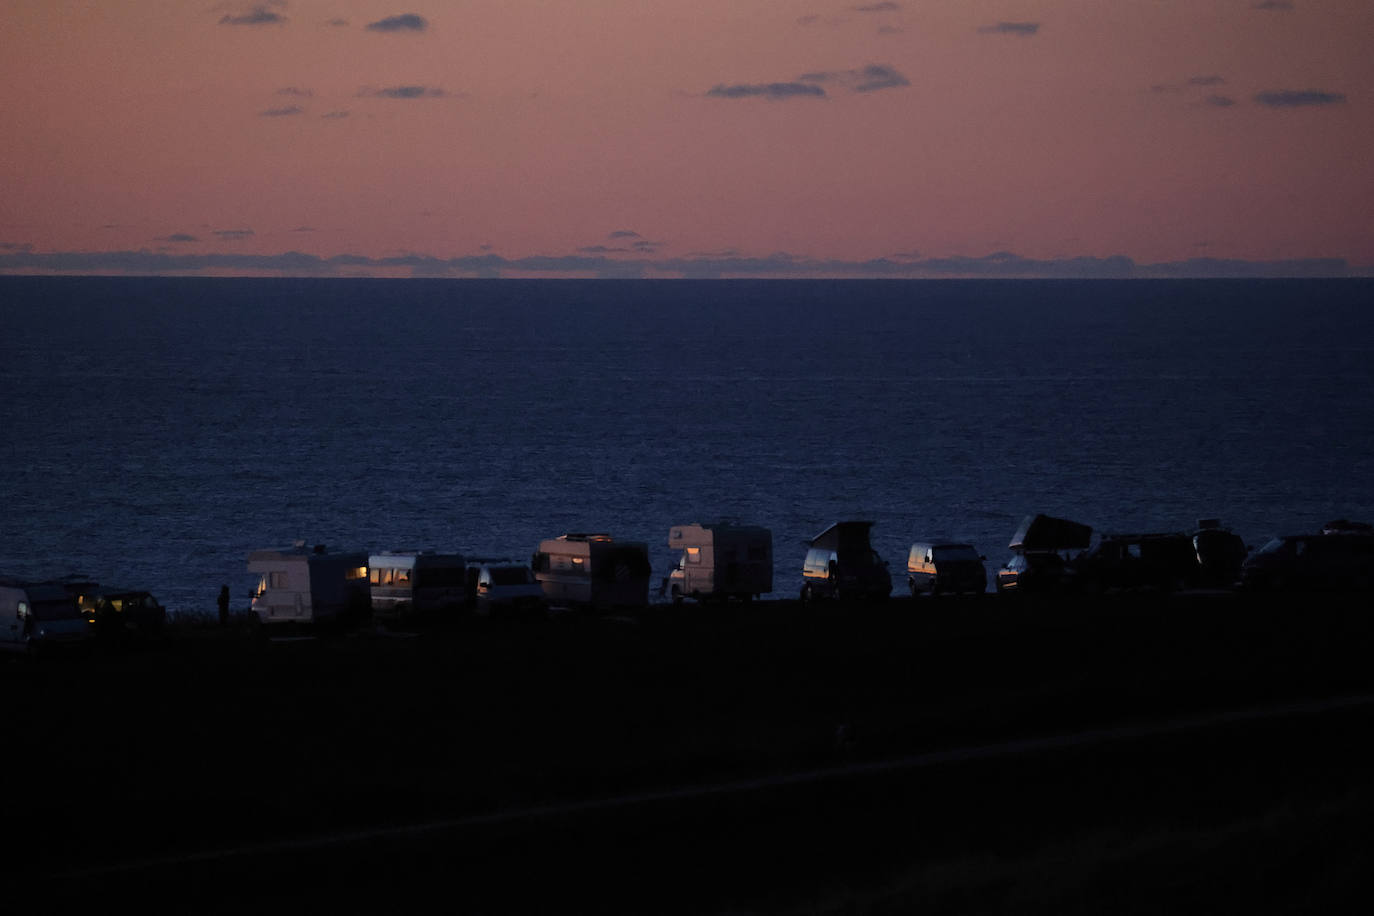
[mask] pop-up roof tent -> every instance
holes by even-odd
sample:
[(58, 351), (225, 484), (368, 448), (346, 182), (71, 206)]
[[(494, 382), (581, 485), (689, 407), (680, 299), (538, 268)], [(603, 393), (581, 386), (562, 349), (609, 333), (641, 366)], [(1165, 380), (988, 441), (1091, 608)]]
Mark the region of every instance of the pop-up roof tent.
[(810, 546), (836, 551), (838, 553), (862, 552), (866, 553), (871, 550), (869, 531), (874, 523), (870, 521), (846, 521), (833, 524), (811, 540)]
[(1013, 537), (1009, 546), (1012, 550), (1026, 551), (1085, 550), (1089, 545), (1093, 529), (1089, 526), (1068, 520), (1038, 514), (1025, 518)]

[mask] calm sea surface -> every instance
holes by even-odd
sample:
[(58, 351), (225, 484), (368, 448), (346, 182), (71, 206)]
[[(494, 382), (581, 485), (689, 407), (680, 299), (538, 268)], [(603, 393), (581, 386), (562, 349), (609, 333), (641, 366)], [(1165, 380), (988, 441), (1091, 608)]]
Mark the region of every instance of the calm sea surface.
[(246, 553), (299, 540), (354, 549), (430, 548), (527, 559), (541, 539), (570, 531), (604, 531), (650, 543), (655, 586), (672, 561), (665, 541), (670, 524), (728, 518), (774, 529), (777, 595), (796, 595), (804, 540), (837, 519), (868, 518), (900, 589), (907, 545), (933, 535), (971, 540), (996, 566), (1021, 516), (1038, 511), (1075, 518), (1103, 531), (1189, 529), (1198, 517), (1221, 516), (1255, 546), (1273, 533), (1312, 530), (1336, 516), (1374, 520), (1374, 281), (545, 281), (0, 278), (0, 574), (54, 576), (78, 571), (108, 584), (150, 588), (174, 611), (211, 610), (221, 582), (247, 605)]

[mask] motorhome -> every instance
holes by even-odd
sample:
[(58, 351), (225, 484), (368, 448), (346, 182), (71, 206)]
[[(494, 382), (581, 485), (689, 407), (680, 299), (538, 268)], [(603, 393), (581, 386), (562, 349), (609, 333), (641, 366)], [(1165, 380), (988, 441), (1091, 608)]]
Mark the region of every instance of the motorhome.
[(659, 592), (668, 594), (675, 604), (687, 597), (704, 600), (736, 598), (747, 601), (773, 591), (772, 533), (766, 527), (721, 523), (707, 525), (695, 524), (671, 526), (667, 545), (681, 554)]
[(602, 608), (641, 607), (647, 605), (650, 574), (647, 546), (642, 542), (617, 540), (605, 533), (571, 533), (542, 541), (532, 559), (532, 569), (551, 606)]
[(802, 569), (803, 583), (799, 599), (805, 604), (817, 598), (849, 599), (853, 598), (886, 599), (891, 595), (892, 583), (888, 565), (871, 547), (869, 532), (874, 522), (868, 521), (846, 521), (833, 524), (810, 541)]
[(87, 642), (93, 635), (93, 627), (82, 612), (76, 597), (60, 582), (35, 582), (13, 579), (0, 579), (0, 650), (34, 653), (52, 648)]
[(386, 551), (371, 554), (368, 560), (368, 578), (373, 616), (380, 619), (397, 620), (457, 612), (467, 605), (466, 562), (462, 554), (427, 551)]
[(322, 544), (309, 549), (302, 541), (290, 548), (253, 551), (249, 556), (247, 570), (261, 577), (252, 598), (251, 613), (256, 622), (264, 625), (345, 623), (365, 616), (371, 607), (367, 573), (368, 554), (364, 552), (329, 553)]

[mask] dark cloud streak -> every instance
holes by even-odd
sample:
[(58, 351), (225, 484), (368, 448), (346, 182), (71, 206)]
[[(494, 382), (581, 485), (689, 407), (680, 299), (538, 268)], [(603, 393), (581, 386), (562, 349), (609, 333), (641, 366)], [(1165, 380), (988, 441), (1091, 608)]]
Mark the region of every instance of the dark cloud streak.
[(402, 85), (404, 86), (387, 87), (376, 89), (363, 89), (358, 93), (360, 97), (373, 97), (393, 99), (407, 99), (434, 98), (446, 96), (446, 91), (440, 88), (417, 85)]
[(370, 31), (394, 33), (395, 32), (411, 31), (422, 32), (428, 28), (428, 21), (421, 16), (412, 12), (398, 15), (390, 16), (368, 24), (365, 28)]
[(709, 97), (734, 99), (760, 97), (772, 100), (782, 100), (800, 97), (826, 97), (826, 91), (819, 86), (801, 82), (777, 82), (762, 84), (750, 84), (716, 85), (705, 94)]
[(287, 22), (286, 17), (274, 11), (269, 7), (274, 6), (279, 7), (285, 5), (280, 3), (261, 4), (250, 7), (246, 12), (235, 14), (226, 14), (219, 21), (219, 25), (238, 26), (255, 26), (281, 24)]
[(983, 34), (1006, 34), (1027, 37), (1037, 35), (1041, 24), (1037, 22), (1017, 22), (1003, 21), (993, 25), (978, 27), (977, 32)]
[(1260, 92), (1253, 97), (1256, 102), (1264, 106), (1283, 108), (1321, 106), (1341, 104), (1347, 100), (1344, 94), (1322, 90), (1309, 89), (1305, 90), (1271, 90)]

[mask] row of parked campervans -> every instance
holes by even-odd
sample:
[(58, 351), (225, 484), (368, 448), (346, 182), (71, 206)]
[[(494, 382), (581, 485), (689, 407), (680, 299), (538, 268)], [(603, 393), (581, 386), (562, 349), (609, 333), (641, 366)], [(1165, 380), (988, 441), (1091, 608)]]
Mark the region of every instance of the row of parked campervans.
[[(299, 543), (288, 550), (257, 551), (249, 557), (249, 570), (261, 576), (251, 604), (253, 617), (264, 624), (304, 623), (369, 614), (384, 621), (464, 608), (480, 614), (538, 611), (550, 606), (608, 609), (646, 606), (651, 573), (646, 544), (599, 533), (572, 533), (542, 541), (529, 564), (419, 551), (333, 553)], [(1061, 593), (1143, 589), (1170, 591), (1182, 588), (1367, 588), (1374, 579), (1374, 532), (1366, 525), (1333, 521), (1318, 535), (1281, 537), (1250, 556), (1241, 538), (1215, 520), (1202, 520), (1192, 532), (1101, 536), (1094, 544), (1091, 526), (1043, 515), (1027, 516), (1011, 540), (1012, 557), (994, 575), (997, 593)], [(667, 542), (679, 558), (660, 584), (659, 595), (674, 602), (736, 599), (746, 601), (773, 591), (773, 537), (766, 527), (723, 523), (672, 526)], [(802, 569), (801, 599), (887, 598), (894, 588), (888, 565), (871, 546), (869, 521), (845, 521), (832, 525), (809, 542)], [(933, 541), (912, 543), (907, 556), (907, 587), (911, 595), (982, 594), (988, 587), (985, 559), (968, 543)]]
[[(248, 570), (259, 577), (249, 613), (261, 624), (309, 623), (370, 617), (385, 623), (465, 609), (480, 615), (522, 615), (552, 606), (609, 609), (647, 605), (651, 572), (646, 543), (618, 539), (603, 533), (571, 533), (542, 541), (528, 565), (507, 559), (493, 560), (432, 551), (334, 552), (300, 542), (288, 549), (255, 551), (248, 558)], [(700, 600), (734, 598), (749, 600), (772, 591), (772, 536), (767, 528), (725, 524), (672, 526), (667, 543), (681, 553), (679, 562), (664, 581), (661, 593), (677, 603), (688, 597)]]
[[(530, 564), (431, 551), (333, 552), (299, 542), (289, 549), (253, 551), (247, 569), (260, 577), (252, 598), (250, 617), (261, 624), (316, 623), (373, 617), (385, 621), (457, 610), (488, 614), (540, 611), (550, 606), (608, 609), (646, 606), (651, 571), (646, 544), (601, 534), (573, 533), (542, 541)], [(1027, 517), (1011, 539), (1012, 556), (994, 575), (997, 593), (1095, 593), (1109, 590), (1207, 588), (1367, 590), (1374, 587), (1374, 527), (1342, 520), (1328, 523), (1318, 534), (1280, 536), (1251, 553), (1240, 537), (1213, 520), (1203, 520), (1193, 532), (1101, 536), (1094, 544), (1091, 526), (1043, 515)], [(164, 608), (146, 591), (105, 587), (81, 577), (36, 581), (0, 578), (0, 649), (19, 650), (99, 638), (123, 642), (161, 634), (166, 617)], [(667, 543), (679, 556), (658, 592), (671, 601), (750, 600), (773, 591), (773, 537), (766, 527), (723, 523), (672, 526)], [(832, 525), (809, 542), (802, 569), (801, 598), (888, 598), (894, 586), (887, 564), (870, 545), (871, 521), (845, 521)], [(968, 543), (934, 541), (911, 544), (907, 559), (907, 586), (912, 596), (985, 592), (988, 578), (984, 558)]]

